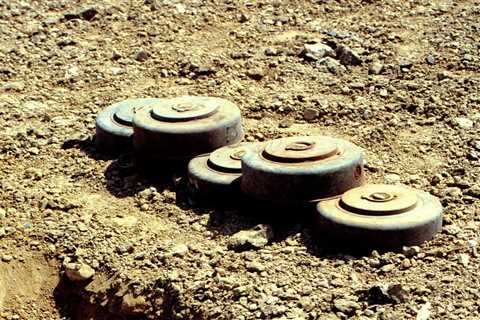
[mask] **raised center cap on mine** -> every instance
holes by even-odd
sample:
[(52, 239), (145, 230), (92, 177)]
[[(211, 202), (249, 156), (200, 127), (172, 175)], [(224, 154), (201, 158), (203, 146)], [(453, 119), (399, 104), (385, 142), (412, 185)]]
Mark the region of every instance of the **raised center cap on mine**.
[(380, 185), (367, 185), (352, 189), (343, 194), (339, 203), (341, 207), (348, 211), (366, 215), (389, 215), (402, 213), (413, 209), (417, 204), (418, 198), (416, 192), (410, 189), (400, 186), (384, 185), (378, 184)]
[(395, 195), (389, 194), (391, 193), (381, 192), (375, 192), (368, 195), (361, 197), (364, 199), (375, 202), (383, 202), (390, 201), (394, 199), (395, 199)]
[(264, 151), (264, 154), (268, 159), (279, 162), (297, 162), (319, 160), (328, 158), (336, 154), (339, 150), (335, 142), (331, 139), (324, 137), (307, 137), (293, 137), (274, 140), (267, 144)]
[(122, 106), (115, 111), (113, 115), (115, 121), (120, 124), (128, 126), (132, 126), (132, 124), (134, 113), (134, 106)]
[(231, 159), (239, 161), (246, 153), (246, 150), (242, 149), (239, 150), (234, 152), (230, 155), (230, 157)]
[(193, 104), (185, 103), (183, 104), (173, 105), (171, 108), (176, 111), (178, 112), (182, 112), (193, 111), (198, 110), (202, 108), (202, 106), (197, 104), (198, 105)]
[(223, 147), (212, 152), (209, 158), (209, 165), (216, 170), (223, 172), (237, 173), (241, 173), (241, 161), (242, 157), (247, 153), (247, 147), (244, 143), (240, 145), (230, 146)]
[(160, 105), (157, 105), (152, 108), (151, 113), (152, 118), (162, 121), (175, 122), (187, 121), (201, 119), (209, 117), (218, 110), (218, 104), (209, 102), (207, 99), (195, 97), (180, 97), (180, 98), (168, 100)]

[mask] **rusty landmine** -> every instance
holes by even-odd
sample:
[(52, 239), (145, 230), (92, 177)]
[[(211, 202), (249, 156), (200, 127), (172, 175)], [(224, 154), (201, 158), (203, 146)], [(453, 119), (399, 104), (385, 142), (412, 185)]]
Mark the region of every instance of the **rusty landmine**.
[(318, 202), (314, 225), (318, 235), (334, 241), (338, 244), (352, 248), (356, 247), (374, 249), (393, 249), (405, 246), (417, 245), (429, 240), (441, 229), (443, 209), (438, 199), (425, 192), (416, 190), (402, 186), (375, 184), (369, 184), (347, 191), (341, 198)]
[(134, 131), (134, 138), (133, 145), (138, 157), (150, 160), (159, 160), (189, 158), (202, 154), (209, 153), (220, 147), (236, 143), (242, 140), (243, 136), (242, 120), (239, 108), (231, 102), (225, 99), (199, 96), (184, 96), (170, 99), (166, 99), (155, 105), (141, 110), (135, 114), (133, 121)]
[(278, 139), (268, 142), (265, 147), (242, 158), (242, 168), (243, 172), (241, 187), (244, 193), (258, 200), (274, 203), (280, 203), (301, 204), (337, 196), (350, 189), (362, 185), (364, 180), (363, 167), (363, 156), (360, 148), (345, 140), (322, 136), (300, 136)]
[(218, 149), (208, 155), (197, 156), (190, 161), (188, 167), (188, 174), (189, 188), (191, 195), (197, 199), (204, 199), (211, 200), (216, 202), (226, 200), (230, 200), (240, 196), (240, 191), (239, 184), (241, 176), (241, 159), (246, 153), (258, 148), (261, 144), (244, 142), (238, 144), (226, 146)]
[(115, 103), (109, 106), (98, 114), (96, 120), (96, 143), (98, 151), (105, 153), (117, 153), (125, 150), (131, 147), (132, 143), (133, 127), (132, 123), (135, 112), (144, 107), (158, 103), (162, 99), (148, 98), (141, 98), (137, 99), (130, 99)]

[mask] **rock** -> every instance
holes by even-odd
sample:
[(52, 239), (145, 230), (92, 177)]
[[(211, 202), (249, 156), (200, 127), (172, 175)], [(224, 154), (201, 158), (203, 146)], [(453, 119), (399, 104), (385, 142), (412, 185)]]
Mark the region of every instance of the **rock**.
[(395, 265), (393, 264), (387, 264), (383, 266), (380, 270), (385, 273), (387, 273), (393, 271), (395, 269)]
[(418, 255), (419, 254), (421, 250), (419, 246), (415, 246), (407, 247), (404, 246), (402, 250), (404, 255), (408, 258), (414, 257)]
[(463, 194), (461, 189), (457, 187), (448, 187), (446, 188), (445, 189), (445, 195), (449, 197), (456, 198), (461, 198)]
[(272, 239), (273, 235), (272, 229), (269, 225), (261, 224), (256, 226), (250, 230), (243, 230), (238, 232), (234, 234), (228, 239), (227, 246), (230, 250), (239, 251), (243, 251), (247, 250), (260, 248), (268, 244), (268, 242)]
[(378, 62), (373, 62), (369, 67), (369, 74), (378, 75), (383, 71), (384, 67), (384, 65), (382, 63)]
[(78, 19), (82, 19), (88, 21), (92, 21), (94, 18), (98, 13), (98, 11), (96, 7), (91, 6), (89, 7), (85, 7), (73, 12), (68, 12), (64, 14), (64, 19), (67, 20)]
[(132, 253), (134, 250), (133, 244), (129, 242), (125, 242), (117, 246), (115, 250), (116, 250), (117, 253), (122, 254), (128, 253)]
[(86, 281), (92, 278), (95, 274), (95, 270), (88, 265), (83, 263), (67, 263), (65, 267), (65, 273), (68, 279), (75, 282), (81, 282)]
[(407, 298), (407, 293), (400, 284), (376, 284), (367, 290), (361, 291), (359, 292), (363, 299), (367, 300), (369, 304), (379, 304), (398, 303), (402, 303), (406, 302)]
[(386, 174), (384, 177), (385, 182), (388, 184), (396, 184), (400, 182), (400, 176), (398, 174), (390, 173), (391, 174)]
[(249, 286), (237, 286), (239, 287), (235, 287), (233, 291), (234, 297), (238, 298), (244, 296), (248, 295), (249, 291), (251, 290)]
[(110, 69), (110, 73), (115, 76), (118, 75), (124, 74), (125, 72), (122, 68), (118, 67), (113, 67), (111, 68)]
[(238, 20), (240, 23), (244, 23), (248, 21), (249, 21), (249, 16), (243, 13), (242, 13), (238, 15)]
[(310, 60), (315, 60), (313, 61), (319, 60), (325, 57), (334, 57), (335, 53), (333, 49), (329, 46), (325, 44), (321, 43), (317, 43), (313, 44), (305, 44), (303, 49), (301, 53), (301, 56)]
[(255, 80), (259, 81), (260, 80), (264, 77), (264, 74), (262, 70), (258, 69), (251, 69), (247, 71), (247, 76), (252, 79)]
[(400, 59), (399, 63), (399, 67), (402, 69), (409, 69), (413, 66), (413, 62), (407, 59), (403, 58), (401, 59)]
[(426, 60), (426, 62), (430, 65), (434, 65), (436, 62), (436, 60), (434, 56), (430, 54), (430, 55), (427, 56), (425, 60)]
[(269, 47), (264, 50), (265, 55), (268, 56), (276, 56), (280, 53), (274, 48), (271, 48)]
[(473, 256), (476, 257), (478, 256), (478, 248), (477, 250), (478, 245), (478, 241), (473, 239), (467, 241), (468, 246)]
[(461, 129), (467, 130), (472, 128), (474, 124), (473, 121), (467, 118), (461, 117), (457, 117), (452, 120), (452, 124), (456, 127), (460, 128)]
[(183, 257), (189, 250), (188, 246), (182, 243), (179, 244), (177, 244), (170, 250), (170, 254), (171, 254), (174, 256)]
[(289, 119), (285, 119), (287, 118), (280, 120), (279, 127), (282, 128), (287, 128), (291, 127), (292, 123), (293, 122)]
[(342, 298), (339, 298), (334, 300), (333, 304), (334, 304), (335, 309), (347, 315), (351, 315), (355, 313), (355, 311), (360, 309), (361, 308), (360, 304), (354, 301)]
[(246, 264), (246, 268), (248, 271), (255, 272), (260, 272), (265, 271), (265, 268), (261, 263), (257, 262), (247, 262)]
[(480, 140), (475, 140), (472, 144), (474, 148), (478, 151), (480, 151)]
[(175, 12), (179, 14), (182, 14), (186, 13), (187, 9), (185, 5), (181, 3), (177, 3), (176, 5), (175, 3)]
[(142, 62), (146, 61), (149, 57), (149, 55), (144, 49), (140, 48), (138, 48), (134, 55), (134, 59), (140, 62)]
[(64, 75), (65, 80), (73, 80), (79, 77), (80, 73), (80, 70), (78, 66), (70, 66), (65, 72), (65, 77)]
[(5, 219), (6, 217), (6, 210), (2, 208), (0, 208), (0, 219)]
[(319, 112), (317, 109), (311, 108), (305, 108), (303, 114), (303, 118), (307, 121), (312, 121), (318, 118), (319, 116)]
[(458, 261), (463, 267), (467, 267), (469, 263), (470, 258), (469, 255), (465, 254), (466, 253), (462, 253), (458, 255)]
[(20, 91), (24, 90), (25, 86), (24, 82), (18, 81), (14, 82), (8, 82), (2, 85), (1, 89), (7, 91), (7, 90), (16, 91)]
[(416, 316), (416, 320), (427, 320), (429, 319), (431, 315), (431, 310), (430, 312), (431, 307), (431, 303), (430, 302), (426, 302), (418, 311)]
[(334, 74), (338, 74), (345, 69), (338, 61), (330, 57), (327, 57), (322, 59), (318, 62), (319, 67), (320, 66), (324, 66), (330, 73)]
[(401, 266), (403, 270), (410, 268), (412, 265), (411, 261), (408, 259), (404, 259), (402, 262)]
[(344, 65), (360, 65), (362, 62), (358, 54), (346, 45), (338, 45), (335, 51), (337, 59)]
[(144, 316), (146, 311), (148, 310), (149, 306), (144, 296), (140, 295), (135, 297), (131, 292), (122, 297), (122, 301), (120, 306), (120, 310), (123, 315), (132, 316)]
[(14, 259), (13, 258), (11, 255), (2, 255), (1, 260), (4, 262), (9, 262)]

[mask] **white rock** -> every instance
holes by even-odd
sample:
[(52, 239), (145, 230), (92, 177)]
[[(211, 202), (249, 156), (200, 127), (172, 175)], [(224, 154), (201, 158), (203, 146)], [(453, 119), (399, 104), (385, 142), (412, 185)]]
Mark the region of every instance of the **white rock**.
[(334, 50), (329, 46), (325, 44), (321, 43), (317, 43), (313, 44), (305, 44), (304, 47), (304, 54), (309, 58), (316, 60), (329, 56), (330, 57), (334, 57), (335, 55)]
[(474, 123), (473, 122), (473, 121), (467, 118), (461, 117), (457, 117), (452, 120), (453, 125), (460, 128), (460, 129), (464, 129), (467, 130), (472, 128)]
[(184, 14), (186, 11), (186, 6), (184, 4), (178, 3), (176, 4), (175, 5), (175, 9), (176, 13), (180, 14)]
[(463, 253), (458, 255), (458, 260), (459, 262), (462, 266), (467, 267), (469, 263), (470, 258), (467, 254)]
[(386, 174), (384, 178), (386, 183), (389, 184), (396, 184), (400, 182), (400, 176), (397, 174), (392, 173), (390, 174)]
[(427, 320), (429, 319), (431, 315), (431, 310), (430, 312), (431, 307), (431, 303), (429, 302), (427, 302), (419, 309), (416, 316), (416, 320)]
[(184, 256), (189, 250), (188, 246), (184, 244), (176, 244), (170, 251), (170, 253), (174, 256)]
[(87, 264), (79, 263), (69, 263), (65, 265), (65, 272), (67, 277), (72, 281), (76, 282), (80, 282), (88, 280), (92, 278), (95, 274), (95, 270), (88, 265)]
[(66, 70), (65, 75), (65, 79), (68, 80), (77, 78), (80, 74), (80, 70), (78, 66), (72, 66)]

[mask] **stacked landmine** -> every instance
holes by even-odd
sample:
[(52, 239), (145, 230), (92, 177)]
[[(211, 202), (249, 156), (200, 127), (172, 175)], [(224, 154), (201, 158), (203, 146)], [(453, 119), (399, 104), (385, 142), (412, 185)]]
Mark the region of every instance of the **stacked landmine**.
[(295, 212), (292, 216), (310, 216), (310, 227), (324, 244), (374, 249), (394, 249), (406, 245), (416, 245), (431, 239), (441, 229), (443, 208), (437, 198), (423, 192), (400, 186), (365, 184), (363, 153), (359, 147), (345, 140), (323, 136), (296, 136), (258, 143), (241, 142), (244, 134), (240, 110), (236, 105), (225, 99), (193, 96), (185, 96), (169, 99), (133, 99), (113, 104), (97, 116), (97, 148), (108, 153), (123, 151), (132, 147), (140, 165), (153, 165), (170, 161), (181, 163), (188, 161), (188, 189), (192, 196), (212, 204), (225, 202), (234, 203), (236, 199), (247, 199), (264, 204), (263, 208), (274, 207), (294, 208), (307, 211), (300, 215)]

